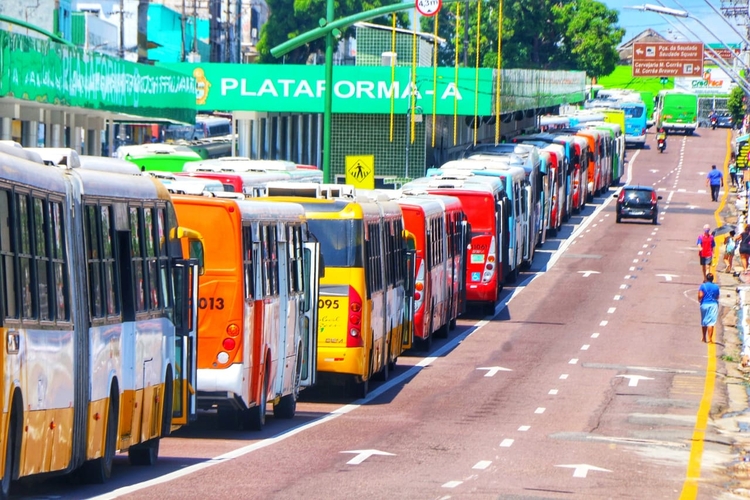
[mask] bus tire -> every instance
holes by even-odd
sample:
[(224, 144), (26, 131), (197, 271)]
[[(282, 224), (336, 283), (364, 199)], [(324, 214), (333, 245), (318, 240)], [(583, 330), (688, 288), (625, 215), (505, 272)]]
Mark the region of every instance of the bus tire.
[(507, 277), (507, 281), (510, 283), (516, 283), (518, 276), (518, 266), (515, 267), (515, 268), (510, 271)]
[(10, 496), (11, 485), (13, 478), (14, 464), (16, 457), (15, 449), (17, 436), (17, 424), (18, 412), (12, 407), (9, 417), (8, 430), (6, 442), (5, 461), (4, 471), (0, 486), (0, 499), (7, 500)]
[(284, 419), (290, 419), (294, 417), (296, 412), (296, 403), (298, 398), (301, 376), (302, 354), (302, 347), (300, 343), (297, 350), (297, 357), (294, 386), (292, 393), (282, 396), (277, 403), (273, 405), (273, 413), (275, 418)]
[(165, 380), (165, 387), (162, 410), (161, 436), (164, 437), (169, 436), (171, 432), (172, 415), (174, 396), (174, 380), (171, 365), (167, 369)]
[(457, 324), (457, 320), (456, 318), (452, 318), (449, 322), (449, 328), (450, 330), (454, 330), (456, 328)]
[(245, 415), (245, 426), (250, 430), (261, 431), (265, 423), (267, 400), (267, 378), (266, 373), (268, 370), (268, 359), (261, 383), (261, 388), (260, 401), (258, 405), (244, 411)]
[(117, 402), (119, 395), (119, 391), (116, 386), (113, 386), (110, 395), (105, 436), (105, 446), (101, 457), (85, 462), (83, 466), (83, 477), (87, 482), (97, 484), (104, 484), (111, 476), (112, 467), (117, 445), (117, 436), (119, 409), (119, 405)]
[(158, 459), (160, 438), (154, 438), (144, 442), (133, 446), (128, 449), (128, 456), (130, 464), (134, 466), (151, 466), (155, 465)]

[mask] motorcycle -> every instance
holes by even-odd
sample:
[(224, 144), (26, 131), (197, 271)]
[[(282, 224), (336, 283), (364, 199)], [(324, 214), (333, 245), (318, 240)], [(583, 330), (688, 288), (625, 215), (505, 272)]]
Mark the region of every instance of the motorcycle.
[(658, 139), (657, 145), (659, 152), (659, 153), (663, 153), (665, 149), (666, 145), (666, 143), (665, 139), (660, 139), (662, 138)]
[(712, 117), (711, 120), (711, 126), (712, 130), (714, 130), (716, 129), (718, 120), (717, 117)]

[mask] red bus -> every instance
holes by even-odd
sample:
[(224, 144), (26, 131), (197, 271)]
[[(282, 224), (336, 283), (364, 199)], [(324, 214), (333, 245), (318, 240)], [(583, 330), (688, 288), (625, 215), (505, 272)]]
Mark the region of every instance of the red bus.
[(465, 227), (461, 224), (464, 218), (460, 200), (454, 197), (427, 195), (411, 195), (406, 191), (397, 201), (403, 213), (405, 228), (415, 236), (416, 252), (414, 310), (414, 334), (418, 344), (427, 350), (431, 348), (433, 335), (444, 338), (460, 313), (463, 312), (460, 302), (464, 254), (456, 243)]
[(466, 302), (481, 304), (487, 313), (494, 313), (496, 303), (503, 286), (503, 263), (508, 255), (508, 205), (501, 181), (497, 178), (486, 176), (445, 174), (434, 177), (416, 179), (404, 185), (403, 192), (419, 192), (451, 196), (459, 198), (470, 229), (469, 246), (465, 277)]

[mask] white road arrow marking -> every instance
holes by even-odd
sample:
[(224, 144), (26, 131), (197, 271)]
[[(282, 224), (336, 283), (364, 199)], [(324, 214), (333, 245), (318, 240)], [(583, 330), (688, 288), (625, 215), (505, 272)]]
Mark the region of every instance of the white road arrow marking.
[(654, 380), (653, 378), (637, 375), (618, 375), (617, 377), (623, 378), (627, 378), (629, 381), (628, 386), (631, 387), (636, 387), (638, 386), (638, 382), (642, 380)]
[(664, 277), (667, 282), (670, 282), (675, 278), (679, 277), (679, 275), (665, 274), (656, 274), (657, 277)]
[(600, 274), (600, 272), (589, 270), (585, 270), (587, 271), (579, 271), (577, 272), (582, 274), (584, 278), (588, 278), (590, 275), (595, 274)]
[(651, 169), (649, 170), (651, 173), (655, 173), (659, 171), (658, 169)]
[(493, 366), (495, 367), (478, 367), (477, 370), (487, 370), (487, 373), (483, 376), (486, 377), (492, 377), (497, 373), (500, 371), (511, 371), (513, 370), (497, 366)]
[(360, 450), (342, 451), (339, 453), (350, 453), (357, 454), (356, 456), (347, 462), (347, 464), (354, 465), (360, 464), (366, 460), (370, 457), (374, 455), (389, 456), (396, 456), (394, 454), (373, 449), (367, 450)]
[(686, 207), (689, 208), (687, 209), (693, 210), (700, 207), (696, 206), (690, 205)]
[(556, 465), (556, 467), (566, 468), (570, 468), (574, 469), (573, 477), (584, 478), (586, 477), (589, 471), (608, 472), (613, 472), (610, 470), (586, 464), (568, 464), (566, 465)]

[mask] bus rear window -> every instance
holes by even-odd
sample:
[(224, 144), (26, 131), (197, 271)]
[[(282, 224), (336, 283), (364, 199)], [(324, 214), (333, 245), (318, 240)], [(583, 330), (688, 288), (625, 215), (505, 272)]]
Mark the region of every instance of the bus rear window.
[(363, 225), (361, 220), (308, 219), (308, 227), (319, 242), (324, 261), (326, 267), (363, 267), (362, 251), (363, 233)]
[(487, 194), (467, 197), (461, 195), (463, 209), (471, 226), (473, 231), (481, 231), (479, 232), (492, 231), (495, 227), (495, 202), (493, 197)]
[(624, 109), (626, 117), (631, 118), (639, 118), (643, 116), (644, 110), (644, 108), (640, 107), (625, 107)]

